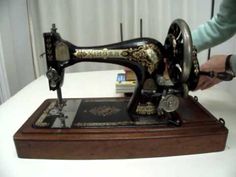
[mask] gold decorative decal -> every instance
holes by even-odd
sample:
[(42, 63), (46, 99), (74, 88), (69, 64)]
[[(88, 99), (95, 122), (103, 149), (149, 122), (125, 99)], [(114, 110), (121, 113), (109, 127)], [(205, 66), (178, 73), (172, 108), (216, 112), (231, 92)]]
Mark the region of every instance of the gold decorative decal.
[(83, 59), (87, 59), (100, 58), (107, 59), (111, 58), (124, 59), (138, 63), (147, 69), (150, 74), (154, 72), (160, 60), (161, 56), (160, 50), (159, 49), (156, 45), (152, 44), (145, 44), (147, 45), (143, 45), (136, 48), (122, 49), (106, 49), (108, 48), (100, 49), (76, 49), (74, 55), (78, 58)]
[(99, 106), (95, 107), (87, 111), (86, 109), (84, 112), (88, 112), (96, 116), (107, 117), (105, 116), (110, 116), (117, 113), (121, 111), (121, 110), (113, 106)]
[(78, 58), (101, 58), (105, 59), (110, 58), (124, 58), (121, 56), (121, 52), (124, 50), (109, 50), (106, 48), (102, 49), (76, 49), (76, 52), (73, 54)]
[(157, 111), (156, 107), (153, 103), (149, 102), (148, 102), (144, 104), (140, 104), (140, 102), (136, 109), (136, 113), (139, 115), (153, 115), (157, 113)]

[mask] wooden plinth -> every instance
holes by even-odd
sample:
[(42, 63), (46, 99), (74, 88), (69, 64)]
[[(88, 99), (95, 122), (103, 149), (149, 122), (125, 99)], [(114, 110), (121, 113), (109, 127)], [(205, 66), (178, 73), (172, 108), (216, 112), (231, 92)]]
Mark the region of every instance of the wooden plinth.
[(46, 100), (17, 132), (14, 136), (15, 144), (18, 156), (21, 158), (60, 159), (109, 159), (132, 158), (139, 158), (165, 156), (181, 155), (203, 153), (220, 151), (224, 150), (227, 138), (228, 131), (222, 122), (219, 121), (196, 101), (191, 96), (188, 99), (182, 100), (179, 108), (177, 112), (183, 121), (183, 125), (180, 127), (156, 126), (119, 127), (105, 128), (88, 128), (54, 129), (44, 129), (34, 128), (31, 126), (50, 102), (50, 100)]

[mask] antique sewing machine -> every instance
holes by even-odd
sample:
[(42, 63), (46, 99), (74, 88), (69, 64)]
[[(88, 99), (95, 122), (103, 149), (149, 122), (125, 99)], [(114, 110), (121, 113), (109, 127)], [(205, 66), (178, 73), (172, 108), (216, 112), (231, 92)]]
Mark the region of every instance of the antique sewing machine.
[[(148, 38), (139, 38), (108, 45), (88, 47), (77, 46), (61, 38), (54, 24), (49, 32), (44, 34), (44, 40), (47, 64), (48, 70), (46, 74), (49, 82), (49, 89), (57, 92), (58, 99), (47, 99), (14, 136), (16, 146), (19, 157), (30, 158), (94, 159), (101, 158), (129, 158), (163, 156), (210, 152), (224, 149), (228, 131), (225, 127), (223, 119), (218, 120), (199, 104), (196, 97), (191, 97), (188, 93), (196, 88), (200, 74), (212, 76), (212, 73), (200, 72), (197, 57), (197, 53), (192, 44), (191, 34), (188, 26), (182, 19), (177, 19), (170, 25), (164, 45), (154, 39)], [(137, 80), (137, 85), (131, 97), (107, 98), (63, 98), (61, 89), (63, 82), (65, 68), (80, 62), (98, 62), (118, 64), (129, 68), (135, 72)]]

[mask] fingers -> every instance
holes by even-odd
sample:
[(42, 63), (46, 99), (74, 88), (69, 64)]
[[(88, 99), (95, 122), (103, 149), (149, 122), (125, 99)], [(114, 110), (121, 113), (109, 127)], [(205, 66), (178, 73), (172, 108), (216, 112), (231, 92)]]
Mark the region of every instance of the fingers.
[(216, 78), (212, 78), (205, 76), (200, 76), (198, 84), (195, 90), (200, 90), (198, 89), (203, 90), (204, 90), (209, 88), (219, 83), (220, 82), (222, 81)]
[(200, 89), (201, 90), (208, 86), (211, 82), (211, 78), (209, 78), (205, 76), (200, 76), (198, 84), (195, 90), (199, 90)]
[(204, 82), (200, 89), (203, 90), (204, 90), (213, 86), (213, 84), (214, 86), (213, 81), (208, 81), (210, 82)]
[(204, 86), (202, 86), (201, 90), (204, 90), (210, 88), (214, 86), (220, 82), (222, 81), (216, 78), (215, 78), (213, 79), (212, 80), (212, 81), (207, 83), (206, 82)]
[[(206, 71), (206, 72), (210, 71), (219, 72), (223, 72), (225, 69), (225, 64), (226, 56), (224, 55), (215, 55), (217, 56), (212, 56), (210, 60), (201, 65), (200, 70), (202, 71)], [(212, 78), (205, 76), (200, 76), (198, 84), (195, 90), (204, 90), (209, 88), (221, 82), (222, 81), (216, 78)]]

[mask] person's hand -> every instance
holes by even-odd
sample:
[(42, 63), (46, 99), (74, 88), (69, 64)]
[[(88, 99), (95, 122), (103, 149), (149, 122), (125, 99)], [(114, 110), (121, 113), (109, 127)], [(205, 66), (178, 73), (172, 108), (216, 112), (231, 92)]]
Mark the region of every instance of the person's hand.
[[(225, 70), (225, 63), (227, 55), (216, 55), (214, 56), (213, 56), (205, 63), (200, 67), (200, 71), (209, 71), (220, 72), (224, 72)], [(207, 76), (200, 76), (198, 84), (195, 90), (199, 90), (198, 89), (202, 90), (207, 89), (217, 84), (223, 80), (220, 80), (220, 79), (213, 77), (215, 78), (211, 78)]]

